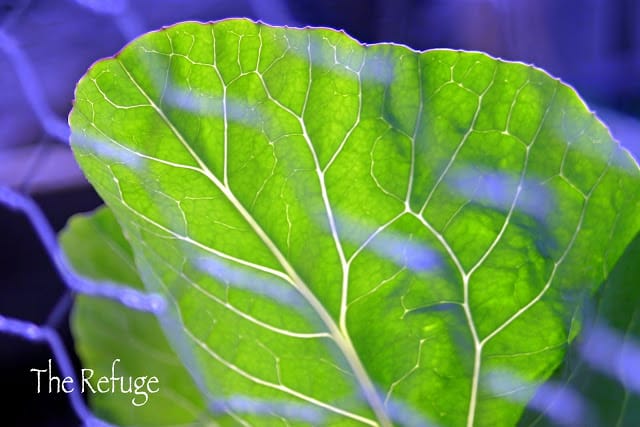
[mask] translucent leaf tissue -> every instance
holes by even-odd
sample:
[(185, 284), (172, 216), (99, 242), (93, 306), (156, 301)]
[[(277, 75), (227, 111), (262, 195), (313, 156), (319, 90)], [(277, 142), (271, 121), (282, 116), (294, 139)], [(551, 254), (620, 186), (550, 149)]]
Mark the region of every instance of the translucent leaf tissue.
[(60, 238), (73, 267), (88, 277), (122, 283), (164, 296), (169, 308), (156, 316), (92, 297), (80, 297), (75, 306), (74, 329), (79, 354), (86, 365), (107, 373), (116, 354), (128, 375), (157, 375), (160, 391), (133, 411), (129, 396), (91, 396), (97, 415), (120, 425), (516, 426), (537, 388), (561, 366), (570, 343), (582, 329), (581, 307), (595, 299), (597, 290), (640, 228), (640, 170), (570, 87), (531, 66), (494, 59), (482, 53), (442, 50), (419, 52), (393, 44), (362, 45), (340, 31), (275, 27), (238, 18), (212, 23), (183, 23), (141, 36), (114, 57), (97, 62), (79, 82), (70, 119), (72, 148), (82, 169), (107, 205), (93, 215), (76, 217)]

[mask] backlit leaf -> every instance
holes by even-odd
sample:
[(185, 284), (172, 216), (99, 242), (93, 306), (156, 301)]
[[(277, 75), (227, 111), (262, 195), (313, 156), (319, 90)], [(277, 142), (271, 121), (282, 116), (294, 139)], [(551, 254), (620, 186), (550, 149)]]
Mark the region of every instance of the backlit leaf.
[(364, 46), (336, 30), (278, 28), (239, 19), (212, 24), (184, 23), (139, 37), (113, 58), (97, 62), (80, 81), (71, 118), (73, 149), (84, 172), (114, 213), (133, 250), (137, 270), (146, 288), (169, 297), (171, 308), (161, 324), (182, 362), (217, 402), (227, 402), (232, 414), (215, 405), (211, 416), (224, 425), (284, 425), (288, 422), (315, 425), (514, 425), (537, 386), (561, 363), (566, 346), (580, 326), (574, 315), (583, 295), (594, 291), (640, 227), (638, 166), (611, 138), (606, 128), (589, 112), (573, 90), (534, 67), (497, 60), (480, 53), (435, 50), (422, 53), (390, 44)]

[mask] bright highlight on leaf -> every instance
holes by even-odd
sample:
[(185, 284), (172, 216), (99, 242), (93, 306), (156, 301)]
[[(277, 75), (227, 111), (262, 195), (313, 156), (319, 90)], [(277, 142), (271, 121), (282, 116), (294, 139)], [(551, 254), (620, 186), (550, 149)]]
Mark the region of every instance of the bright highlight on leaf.
[[(139, 37), (113, 58), (97, 62), (79, 83), (71, 116), (72, 144), (79, 163), (116, 218), (131, 247), (137, 273), (147, 289), (167, 296), (172, 310), (159, 321), (183, 368), (192, 376), (201, 395), (192, 404), (210, 411), (195, 418), (187, 414), (180, 422), (214, 421), (222, 425), (252, 425), (491, 426), (516, 424), (537, 386), (554, 373), (579, 325), (575, 315), (582, 301), (595, 291), (640, 227), (638, 167), (570, 88), (531, 66), (497, 60), (480, 53), (435, 50), (422, 53), (391, 44), (365, 46), (334, 30), (277, 28), (240, 19), (207, 24), (184, 23)], [(104, 304), (81, 301), (74, 323), (85, 363), (100, 359), (104, 344), (86, 341), (98, 310), (82, 310), (83, 304)], [(113, 421), (153, 425), (152, 419), (123, 405), (109, 409)], [(141, 337), (123, 330), (119, 350), (129, 348)], [(90, 231), (74, 227), (69, 232), (78, 241), (96, 239)], [(118, 239), (114, 222), (107, 238)], [(68, 252), (84, 251), (80, 243)]]

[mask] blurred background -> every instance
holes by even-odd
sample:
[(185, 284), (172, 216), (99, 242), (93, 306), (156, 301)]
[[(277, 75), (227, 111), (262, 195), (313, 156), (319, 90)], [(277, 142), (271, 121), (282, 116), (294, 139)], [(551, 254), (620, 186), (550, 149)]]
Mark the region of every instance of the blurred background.
[[(507, 59), (536, 64), (576, 88), (592, 109), (608, 124), (614, 136), (640, 158), (640, 0), (333, 0), (319, 1), (305, 0), (0, 0), (0, 184), (33, 196), (56, 231), (63, 227), (69, 215), (95, 208), (101, 202), (82, 177), (65, 143), (68, 133), (65, 119), (72, 105), (74, 85), (94, 61), (117, 52), (126, 42), (147, 31), (185, 20), (211, 21), (231, 17), (250, 17), (271, 24), (297, 26), (324, 26), (342, 29), (363, 43), (388, 42), (403, 43), (415, 49), (448, 48), (479, 50)], [(74, 358), (67, 321), (68, 309), (65, 287), (58, 278), (33, 228), (22, 215), (0, 207), (0, 314), (43, 324), (54, 313), (61, 313), (58, 329)], [(64, 395), (35, 394), (35, 376), (28, 369), (45, 367), (52, 353), (48, 347), (0, 334), (0, 384), (13, 398), (0, 400), (4, 426), (70, 426), (81, 425)]]

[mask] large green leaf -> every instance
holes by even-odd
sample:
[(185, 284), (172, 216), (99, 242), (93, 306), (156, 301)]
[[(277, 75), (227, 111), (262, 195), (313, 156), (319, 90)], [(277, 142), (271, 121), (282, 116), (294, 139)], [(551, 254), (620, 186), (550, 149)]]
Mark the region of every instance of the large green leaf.
[(573, 315), (583, 293), (594, 291), (640, 226), (638, 167), (570, 88), (533, 67), (493, 59), (483, 54), (438, 50), (421, 53), (391, 44), (364, 46), (334, 30), (278, 28), (239, 19), (210, 24), (184, 23), (139, 37), (115, 57), (96, 63), (79, 83), (71, 117), (72, 145), (83, 171), (113, 211), (133, 249), (137, 269), (147, 289), (165, 294), (172, 305), (161, 324), (185, 366), (219, 404), (212, 408), (233, 407), (234, 415), (213, 411), (220, 424), (275, 425), (286, 421), (327, 425), (514, 425), (538, 383), (553, 373), (579, 326)]

